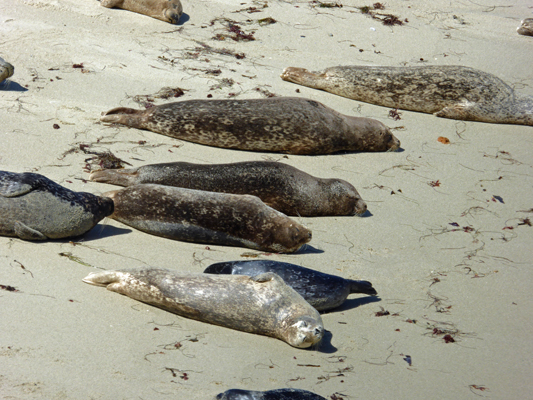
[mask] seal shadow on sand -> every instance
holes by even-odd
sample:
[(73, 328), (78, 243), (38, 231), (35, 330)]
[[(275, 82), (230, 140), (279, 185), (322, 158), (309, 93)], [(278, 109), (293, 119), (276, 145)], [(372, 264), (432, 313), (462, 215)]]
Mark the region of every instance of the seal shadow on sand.
[(104, 223), (100, 223), (97, 225), (88, 232), (81, 237), (86, 242), (99, 239), (131, 233), (133, 229), (127, 229), (121, 228)]
[(323, 337), (319, 344), (311, 347), (308, 349), (317, 351), (321, 353), (331, 354), (337, 352), (338, 348), (335, 347), (332, 343), (332, 338), (333, 336), (331, 332), (327, 330), (326, 329)]
[(0, 90), (3, 91), (13, 91), (24, 92), (29, 90), (18, 83), (13, 81), (5, 81), (1, 83), (0, 84)]
[(379, 296), (371, 296), (356, 298), (349, 299), (345, 300), (343, 304), (333, 309), (325, 311), (320, 313), (323, 314), (327, 314), (347, 311), (358, 307), (363, 305), (381, 301), (382, 300)]
[(324, 251), (320, 249), (318, 249), (312, 246), (307, 243), (308, 244), (304, 244), (300, 249), (293, 253), (289, 253), (292, 254), (317, 254), (324, 253)]

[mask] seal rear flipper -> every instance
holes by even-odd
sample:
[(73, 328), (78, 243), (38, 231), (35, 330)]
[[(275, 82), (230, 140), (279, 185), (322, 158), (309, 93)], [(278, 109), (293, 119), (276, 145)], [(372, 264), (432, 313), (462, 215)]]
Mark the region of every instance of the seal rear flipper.
[(113, 123), (117, 123), (136, 128), (140, 128), (141, 116), (145, 111), (132, 109), (132, 108), (119, 107), (108, 111), (104, 113), (100, 119), (100, 121), (104, 122)]
[(350, 293), (359, 293), (376, 296), (377, 295), (377, 291), (373, 288), (372, 283), (368, 281), (356, 280), (349, 280), (350, 284)]
[(102, 272), (92, 272), (84, 278), (83, 277), (83, 282), (94, 285), (99, 286), (107, 286), (111, 284), (116, 283), (120, 281), (116, 271), (106, 271)]
[(120, 170), (112, 169), (107, 169), (95, 171), (90, 174), (89, 178), (91, 181), (103, 183), (108, 183), (125, 187), (134, 184), (134, 178), (138, 175), (137, 168), (133, 169), (124, 169)]
[(38, 231), (29, 227), (20, 221), (16, 221), (14, 225), (14, 229), (15, 233), (20, 239), (27, 240), (46, 240), (48, 239), (45, 235)]

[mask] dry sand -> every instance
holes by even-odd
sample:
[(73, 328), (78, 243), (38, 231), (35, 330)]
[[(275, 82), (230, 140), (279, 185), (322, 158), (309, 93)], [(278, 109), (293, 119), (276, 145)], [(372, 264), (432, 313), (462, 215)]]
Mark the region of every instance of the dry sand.
[[(150, 236), (108, 219), (77, 241), (30, 242), (0, 237), (0, 284), (16, 287), (16, 292), (0, 290), (0, 399), (208, 399), (230, 388), (265, 390), (286, 387), (306, 389), (331, 399), (524, 399), (531, 396), (533, 322), (532, 282), (533, 228), (526, 223), (533, 215), (533, 127), (452, 121), (414, 112), (401, 112), (401, 121), (388, 118), (389, 110), (281, 81), (279, 74), (288, 65), (316, 70), (336, 65), (421, 65), (460, 64), (493, 73), (522, 93), (533, 94), (533, 38), (515, 34), (521, 19), (532, 16), (531, 1), (386, 1), (384, 11), (409, 22), (389, 28), (356, 9), (373, 2), (342, 0), (343, 7), (321, 8), (314, 2), (210, 0), (182, 1), (185, 14), (178, 27), (124, 10), (102, 8), (97, 0), (2, 0), (0, 7), (0, 55), (15, 66), (15, 74), (0, 93), (0, 170), (39, 172), (71, 189), (99, 193), (115, 187), (89, 182), (84, 168), (91, 155), (82, 153), (80, 144), (90, 145), (90, 151), (109, 151), (133, 165), (175, 161), (210, 163), (269, 159), (280, 160), (317, 176), (342, 178), (354, 184), (368, 204), (370, 213), (364, 217), (300, 218), (315, 234), (308, 250), (294, 255), (266, 255), (246, 249), (183, 243)], [(318, 350), (298, 350), (281, 341), (191, 321), (81, 282), (90, 271), (147, 265), (199, 272), (213, 262), (244, 259), (243, 254), (290, 262), (345, 277), (371, 280), (381, 297), (353, 297), (340, 310), (322, 315), (328, 334)], [(346, 114), (375, 118), (392, 127), (404, 151), (317, 156), (289, 156), (225, 150), (179, 141), (150, 132), (100, 124), (99, 113), (120, 106), (142, 108), (132, 96), (153, 94), (166, 86), (187, 90), (179, 100), (212, 98), (259, 98), (265, 90), (280, 96), (310, 97)], [(246, 33), (254, 31), (255, 42), (213, 41), (215, 34), (225, 34), (223, 18), (237, 21)], [(245, 54), (245, 58), (212, 52), (200, 44)], [(272, 17), (278, 22), (260, 27), (258, 19)], [(440, 135), (451, 140), (447, 146), (437, 141)], [(443, 335), (450, 334), (456, 342), (446, 343)], [(376, 317), (381, 308), (391, 315)]]

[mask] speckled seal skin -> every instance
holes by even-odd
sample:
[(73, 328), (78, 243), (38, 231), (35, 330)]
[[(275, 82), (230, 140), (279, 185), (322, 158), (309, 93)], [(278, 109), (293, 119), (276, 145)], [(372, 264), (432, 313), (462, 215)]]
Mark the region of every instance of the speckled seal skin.
[(263, 273), (271, 272), (275, 273), (304, 298), (308, 302), (319, 311), (325, 311), (333, 309), (339, 306), (347, 299), (348, 295), (355, 293), (360, 293), (370, 295), (376, 295), (377, 293), (370, 282), (366, 281), (345, 279), (337, 276), (323, 273), (314, 270), (288, 263), (269, 260), (251, 260), (249, 261), (235, 261), (215, 263), (205, 269), (203, 273), (243, 275), (254, 276)]
[(521, 35), (529, 36), (533, 36), (533, 18), (528, 18), (521, 21), (521, 25), (517, 29), (517, 33)]
[(218, 193), (151, 184), (129, 186), (122, 190), (108, 192), (103, 194), (113, 199), (116, 208), (111, 218), (148, 233), (177, 240), (201, 243), (246, 247), (262, 251), (290, 253), (296, 251), (311, 240), (311, 231), (285, 215), (267, 206), (257, 196)]
[(14, 66), (9, 63), (2, 58), (0, 58), (0, 83), (12, 76), (14, 73)]
[(287, 215), (309, 217), (363, 214), (368, 208), (353, 185), (343, 180), (317, 178), (289, 165), (277, 162), (262, 161), (238, 162), (237, 163), (204, 165), (181, 162), (147, 165), (131, 169), (112, 169), (92, 172), (90, 176), (91, 181), (127, 186), (150, 183), (200, 190), (237, 194), (250, 194), (258, 197), (267, 205)]
[(244, 276), (197, 274), (185, 274), (170, 270), (155, 268), (138, 269), (99, 272), (89, 274), (83, 281), (90, 284), (105, 286), (110, 290), (185, 317), (237, 330), (274, 337), (282, 340), (295, 347), (306, 348), (315, 345), (322, 339), (324, 332), (322, 320), (319, 313), (273, 272), (252, 277)]
[(434, 114), (438, 117), (493, 123), (533, 125), (533, 97), (520, 95), (504, 82), (492, 74), (462, 66), (426, 66), (404, 67), (368, 66), (341, 66), (329, 68), (321, 72), (310, 72), (303, 68), (287, 67), (280, 76), (283, 80), (326, 91), (348, 98), (373, 104), (388, 107)]
[(149, 16), (153, 18), (174, 24), (177, 24), (183, 12), (182, 5), (180, 0), (101, 0), (100, 4), (107, 8), (119, 8), (130, 11)]
[(279, 389), (266, 391), (256, 391), (237, 389), (231, 389), (219, 394), (215, 398), (215, 400), (326, 400), (325, 398), (312, 392), (306, 390), (287, 388), (283, 389)]
[(40, 174), (30, 173), (16, 173), (0, 171), (0, 235), (18, 237), (25, 240), (37, 240), (56, 239), (80, 235), (91, 229), (101, 220), (113, 212), (113, 203), (110, 199), (83, 192), (75, 192), (63, 187)]
[(280, 152), (292, 154), (328, 154), (343, 151), (392, 151), (398, 149), (400, 144), (387, 127), (380, 122), (372, 119), (347, 116), (313, 100), (288, 97), (275, 97), (264, 99), (232, 100), (193, 100), (171, 103), (150, 108), (146, 110), (136, 110), (129, 108), (116, 108), (109, 111), (101, 117), (101, 121), (121, 124), (136, 128), (149, 130), (179, 139), (222, 148), (257, 151)]

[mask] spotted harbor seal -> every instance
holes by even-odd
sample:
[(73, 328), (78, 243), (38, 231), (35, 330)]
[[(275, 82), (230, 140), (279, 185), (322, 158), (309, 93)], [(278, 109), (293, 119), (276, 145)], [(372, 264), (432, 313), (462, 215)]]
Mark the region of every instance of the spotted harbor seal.
[(341, 305), (351, 293), (359, 293), (371, 295), (378, 295), (370, 282), (366, 281), (345, 279), (337, 276), (323, 273), (296, 265), (288, 263), (269, 260), (252, 260), (250, 261), (237, 261), (216, 263), (211, 265), (204, 270), (204, 273), (243, 275), (254, 276), (263, 273), (271, 272), (275, 273), (302, 296), (307, 301), (319, 311), (326, 311), (337, 307)]
[(348, 98), (373, 104), (388, 107), (434, 114), (438, 117), (494, 123), (533, 125), (533, 97), (520, 95), (500, 79), (491, 74), (463, 66), (427, 66), (405, 67), (367, 66), (340, 66), (329, 68), (321, 72), (310, 72), (302, 68), (287, 67), (280, 76), (283, 80), (326, 91)]
[(274, 337), (282, 340), (295, 347), (304, 348), (317, 344), (321, 339), (324, 333), (323, 323), (319, 313), (279, 277), (273, 273), (260, 274), (254, 277), (242, 276), (198, 274), (185, 274), (170, 270), (155, 268), (109, 271), (89, 274), (83, 281), (90, 284), (105, 286), (110, 290), (185, 317), (242, 331)]
[(110, 199), (83, 192), (74, 192), (54, 182), (40, 174), (30, 173), (16, 173), (0, 171), (0, 235), (17, 237), (27, 240), (37, 240), (56, 239), (81, 235), (95, 226), (99, 221), (113, 212), (113, 203)]
[(9, 63), (2, 58), (0, 58), (0, 83), (12, 76), (14, 72), (14, 66)]
[(368, 208), (357, 191), (350, 183), (339, 179), (319, 179), (284, 163), (262, 161), (251, 161), (227, 164), (204, 165), (181, 162), (147, 165), (131, 169), (114, 169), (91, 172), (90, 180), (124, 186), (149, 183), (216, 192), (253, 195), (259, 197), (265, 204), (287, 215), (313, 216), (362, 214)]
[(129, 108), (115, 108), (105, 113), (100, 120), (104, 122), (117, 123), (140, 129), (145, 129), (168, 136), (201, 144), (224, 148), (259, 151), (282, 152), (293, 154), (328, 154), (343, 151), (390, 151), (398, 149), (400, 144), (387, 127), (380, 122), (372, 119), (347, 116), (313, 100), (289, 97), (240, 100), (193, 100), (171, 103), (150, 108), (146, 110), (136, 110)]
[(183, 12), (182, 5), (180, 0), (101, 0), (100, 4), (107, 8), (119, 8), (130, 11), (149, 16), (153, 18), (174, 24), (177, 24)]
[(533, 36), (533, 18), (528, 18), (521, 21), (521, 25), (517, 29), (517, 33), (521, 35), (532, 36)]
[(183, 241), (247, 247), (257, 250), (275, 252), (294, 252), (311, 240), (311, 231), (283, 214), (267, 206), (257, 196), (218, 193), (151, 184), (129, 186), (125, 189), (103, 193), (114, 200), (115, 208), (112, 218), (142, 231), (155, 235)]
[(326, 400), (325, 398), (310, 391), (298, 389), (287, 388), (285, 389), (280, 389), (265, 391), (255, 391), (236, 389), (231, 389), (219, 394), (215, 398), (215, 400)]

